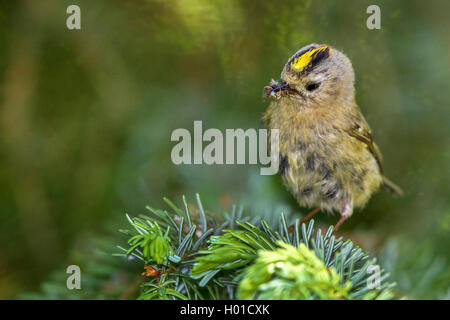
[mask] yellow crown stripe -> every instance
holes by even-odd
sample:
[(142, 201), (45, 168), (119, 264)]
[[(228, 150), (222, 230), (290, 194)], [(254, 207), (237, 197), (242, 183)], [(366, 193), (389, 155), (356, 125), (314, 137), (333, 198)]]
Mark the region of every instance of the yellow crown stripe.
[[(328, 46), (321, 46), (305, 53), (299, 57), (298, 57), (291, 63), (291, 67), (297, 71), (300, 71), (308, 65), (317, 54), (329, 48)], [(331, 52), (331, 47), (330, 49), (330, 54)]]

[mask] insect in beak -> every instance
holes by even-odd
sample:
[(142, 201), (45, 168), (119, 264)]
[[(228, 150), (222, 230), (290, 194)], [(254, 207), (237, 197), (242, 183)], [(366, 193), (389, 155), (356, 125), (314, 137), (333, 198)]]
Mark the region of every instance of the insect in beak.
[(296, 90), (290, 87), (289, 86), (286, 82), (280, 82), (280, 83), (272, 79), (269, 86), (265, 86), (264, 88), (265, 96), (266, 98), (279, 99), (281, 96), (286, 95), (295, 94), (299, 94)]

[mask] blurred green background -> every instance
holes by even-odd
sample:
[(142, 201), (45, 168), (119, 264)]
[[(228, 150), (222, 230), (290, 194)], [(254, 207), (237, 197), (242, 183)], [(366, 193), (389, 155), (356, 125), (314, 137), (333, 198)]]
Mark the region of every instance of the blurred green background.
[[(0, 145), (0, 298), (15, 298), (25, 291), (39, 290), (40, 283), (54, 270), (64, 270), (71, 262), (71, 252), (83, 239), (119, 229), (124, 223), (123, 213), (137, 214), (143, 212), (145, 205), (162, 206), (161, 197), (166, 196), (178, 203), (184, 193), (192, 203), (196, 192), (201, 194), (204, 205), (212, 212), (227, 211), (234, 202), (256, 213), (274, 207), (289, 212), (304, 214), (308, 209), (298, 207), (277, 176), (259, 176), (259, 166), (230, 165), (174, 165), (170, 159), (172, 130), (181, 127), (193, 131), (193, 120), (203, 120), (203, 128), (262, 128), (260, 118), (268, 103), (262, 99), (262, 88), (273, 78), (277, 79), (285, 62), (296, 50), (312, 42), (330, 44), (346, 53), (353, 62), (356, 75), (357, 101), (371, 126), (384, 156), (386, 174), (406, 191), (402, 199), (381, 191), (373, 196), (368, 206), (343, 225), (342, 232), (368, 250), (378, 255), (385, 267), (391, 270), (402, 294), (417, 298), (450, 298), (450, 236), (449, 167), (450, 159), (449, 104), (450, 68), (449, 1), (247, 1), (243, 0), (115, 1), (31, 1), (2, 1), (0, 7), (0, 70), (1, 74)], [(66, 9), (72, 3), (81, 7), (81, 30), (67, 30)], [(368, 30), (366, 7), (375, 3), (381, 7), (381, 30)], [(324, 225), (335, 223), (338, 217), (321, 214), (317, 219)]]

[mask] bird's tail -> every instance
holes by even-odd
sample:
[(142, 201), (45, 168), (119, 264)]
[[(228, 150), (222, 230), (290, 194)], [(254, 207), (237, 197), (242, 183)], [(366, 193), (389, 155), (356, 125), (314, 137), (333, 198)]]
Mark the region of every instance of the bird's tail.
[(405, 195), (404, 194), (403, 190), (398, 186), (387, 178), (383, 176), (382, 185), (384, 188), (386, 190), (394, 194), (401, 196)]

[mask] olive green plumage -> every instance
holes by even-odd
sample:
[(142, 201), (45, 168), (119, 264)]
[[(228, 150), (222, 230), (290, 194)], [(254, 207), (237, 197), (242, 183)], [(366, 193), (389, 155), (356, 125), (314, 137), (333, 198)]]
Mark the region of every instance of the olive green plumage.
[(354, 82), (354, 73), (350, 60), (342, 53), (330, 46), (311, 44), (299, 50), (286, 64), (282, 72), (280, 83), (272, 81), (270, 86), (265, 88), (267, 97), (273, 98), (262, 119), (268, 129), (279, 129), (280, 173), (285, 184), (295, 197), (301, 206), (314, 207), (329, 211), (338, 210), (342, 216), (339, 225), (352, 214), (354, 208), (361, 208), (366, 204), (373, 192), (382, 186), (398, 194), (402, 193), (400, 189), (384, 177), (380, 152), (373, 140), (371, 130), (355, 101)]

